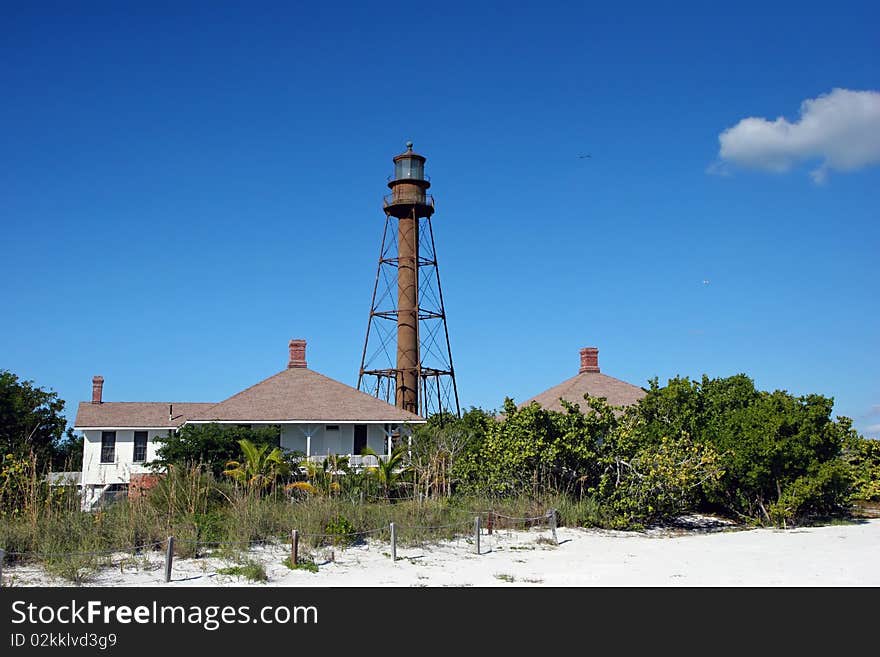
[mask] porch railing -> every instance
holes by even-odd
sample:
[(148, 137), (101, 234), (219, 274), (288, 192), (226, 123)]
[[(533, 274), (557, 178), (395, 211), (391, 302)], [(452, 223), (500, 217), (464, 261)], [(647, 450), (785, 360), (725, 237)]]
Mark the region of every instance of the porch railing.
[[(366, 467), (374, 467), (378, 465), (376, 456), (370, 455), (356, 455), (350, 454), (348, 455), (338, 455), (336, 456), (347, 457), (349, 466), (355, 469), (360, 469)], [(312, 455), (308, 457), (308, 461), (314, 463), (321, 464), (329, 455)], [(379, 455), (379, 459), (384, 462), (388, 460), (388, 455)]]

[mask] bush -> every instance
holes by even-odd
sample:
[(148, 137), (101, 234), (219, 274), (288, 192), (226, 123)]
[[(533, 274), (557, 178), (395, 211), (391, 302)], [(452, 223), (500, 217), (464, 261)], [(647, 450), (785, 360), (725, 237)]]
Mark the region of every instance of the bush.
[(684, 435), (674, 439), (664, 437), (657, 446), (631, 445), (609, 445), (606, 470), (601, 477), (597, 490), (600, 497), (609, 507), (614, 525), (625, 526), (666, 519), (693, 509), (697, 504), (703, 487), (711, 488), (722, 476), (718, 455), (711, 445), (697, 443)]
[(199, 541), (210, 543), (219, 543), (225, 540), (227, 535), (226, 525), (228, 521), (228, 516), (219, 510), (213, 510), (206, 513), (198, 513), (194, 514), (193, 519)]
[(768, 512), (773, 522), (784, 526), (812, 516), (823, 516), (838, 515), (848, 509), (852, 474), (851, 470), (844, 462), (837, 460), (820, 464), (815, 472), (800, 477), (787, 486), (777, 501), (770, 505)]
[(347, 546), (352, 545), (357, 542), (358, 538), (357, 531), (353, 524), (344, 516), (338, 514), (325, 526), (324, 533), (328, 535), (326, 538), (328, 543), (335, 546)]
[(850, 465), (853, 479), (850, 498), (854, 501), (880, 501), (880, 440), (873, 440), (858, 436), (852, 436), (847, 447), (845, 458)]
[(298, 562), (296, 565), (292, 565), (290, 557), (285, 558), (282, 563), (291, 570), (304, 570), (308, 572), (316, 573), (319, 572), (319, 566), (309, 557), (298, 556)]
[(724, 474), (716, 484), (703, 486), (697, 506), (704, 509), (719, 509), (740, 518), (763, 523), (776, 524), (827, 510), (840, 509), (841, 486), (845, 486), (843, 448), (853, 435), (847, 418), (830, 419), (834, 400), (818, 395), (794, 396), (784, 391), (765, 392), (756, 389), (751, 379), (742, 374), (726, 378), (712, 379), (705, 376), (699, 382), (681, 378), (672, 379), (662, 388), (653, 379), (649, 392), (634, 410), (640, 424), (639, 433), (645, 446), (658, 445), (664, 436), (689, 435), (696, 444), (714, 447)]
[(168, 436), (158, 439), (157, 460), (148, 464), (158, 470), (163, 470), (173, 465), (185, 467), (193, 463), (200, 463), (205, 465), (215, 477), (219, 477), (229, 461), (236, 460), (242, 455), (239, 441), (245, 439), (256, 445), (267, 445), (271, 448), (277, 445), (281, 427), (273, 425), (266, 425), (254, 427), (241, 427), (233, 425), (210, 424), (185, 425), (177, 431), (169, 431)]
[(590, 397), (585, 405), (589, 409), (583, 413), (579, 406), (564, 402), (565, 412), (549, 411), (534, 403), (519, 410), (510, 398), (505, 400), (503, 420), (488, 425), (479, 446), (467, 452), (455, 463), (453, 473), (465, 491), (480, 494), (517, 496), (524, 494), (539, 496), (554, 492), (579, 493), (596, 480), (600, 446), (616, 429), (617, 421), (613, 409), (600, 399)]
[(259, 582), (264, 582), (268, 581), (268, 577), (265, 568), (262, 564), (247, 558), (238, 565), (221, 568), (217, 570), (217, 574), (222, 574), (243, 577), (249, 580)]
[(147, 493), (147, 501), (158, 512), (165, 515), (170, 524), (175, 517), (207, 513), (210, 506), (222, 502), (215, 478), (210, 471), (200, 464), (191, 463), (186, 465), (171, 465), (168, 470)]

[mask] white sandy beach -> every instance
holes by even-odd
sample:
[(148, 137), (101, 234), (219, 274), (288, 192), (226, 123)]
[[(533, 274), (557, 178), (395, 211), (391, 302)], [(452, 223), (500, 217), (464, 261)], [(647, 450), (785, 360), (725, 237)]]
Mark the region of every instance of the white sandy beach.
[[(264, 563), (269, 582), (257, 584), (241, 577), (217, 574), (216, 570), (233, 563), (218, 557), (175, 560), (171, 583), (164, 583), (163, 557), (159, 552), (133, 559), (129, 563), (102, 569), (84, 585), (106, 586), (318, 586), (323, 587), (416, 586), (880, 586), (880, 518), (853, 524), (783, 530), (763, 529), (704, 532), (655, 531), (642, 533), (570, 528), (558, 529), (558, 546), (548, 542), (550, 531), (500, 531), (481, 537), (481, 555), (475, 554), (472, 537), (416, 547), (398, 547), (398, 562), (390, 561), (390, 544), (376, 541), (333, 552), (323, 548), (313, 552), (320, 569), (318, 573), (289, 569), (281, 563), (287, 553), (287, 546), (253, 548), (249, 556)], [(10, 566), (3, 571), (7, 586), (68, 586), (69, 582), (49, 577), (37, 565)]]

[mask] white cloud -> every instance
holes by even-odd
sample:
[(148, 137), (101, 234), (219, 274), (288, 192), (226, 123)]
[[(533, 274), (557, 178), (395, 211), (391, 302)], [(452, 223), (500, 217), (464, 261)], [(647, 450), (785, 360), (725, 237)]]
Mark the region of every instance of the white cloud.
[(782, 116), (773, 121), (756, 117), (745, 118), (719, 135), (720, 148), (718, 161), (707, 169), (711, 173), (727, 173), (729, 164), (778, 173), (789, 171), (792, 166), (802, 161), (820, 161), (819, 166), (809, 173), (815, 182), (821, 184), (826, 180), (829, 171), (851, 171), (880, 162), (880, 91), (858, 91), (836, 88), (829, 93), (801, 102), (800, 119), (792, 123)]

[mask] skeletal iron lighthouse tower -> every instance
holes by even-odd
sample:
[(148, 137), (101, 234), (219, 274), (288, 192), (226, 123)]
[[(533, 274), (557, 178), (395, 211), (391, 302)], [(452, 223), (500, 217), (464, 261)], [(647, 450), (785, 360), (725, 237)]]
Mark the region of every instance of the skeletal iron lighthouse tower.
[(412, 151), (412, 142), (407, 142), (407, 151), (393, 158), (394, 172), (387, 183), (392, 193), (384, 198), (385, 226), (357, 387), (403, 409), (426, 417), (432, 414), (460, 413), (445, 311), (439, 277), (431, 218), (434, 212), (434, 198), (426, 193), (431, 181), (424, 173), (425, 157)]

